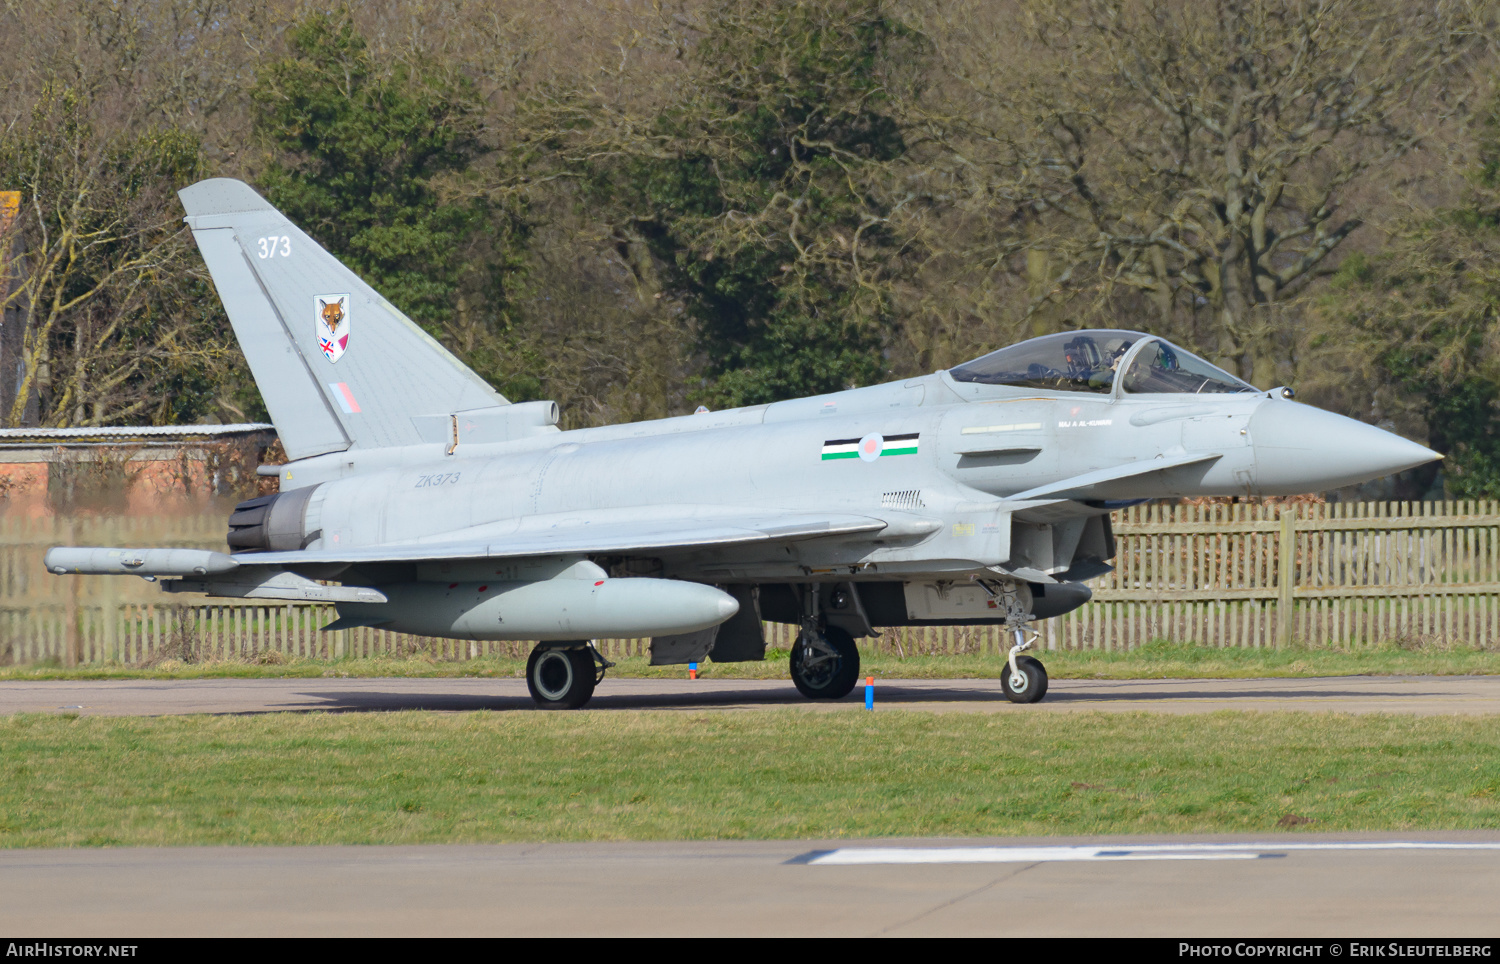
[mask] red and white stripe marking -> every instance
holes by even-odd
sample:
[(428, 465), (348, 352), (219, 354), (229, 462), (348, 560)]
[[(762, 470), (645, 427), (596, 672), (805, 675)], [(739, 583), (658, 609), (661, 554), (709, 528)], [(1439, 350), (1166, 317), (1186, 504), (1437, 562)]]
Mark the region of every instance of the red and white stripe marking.
[(361, 409), (352, 392), (345, 382), (329, 383), (334, 399), (345, 414), (353, 414), (360, 413)]

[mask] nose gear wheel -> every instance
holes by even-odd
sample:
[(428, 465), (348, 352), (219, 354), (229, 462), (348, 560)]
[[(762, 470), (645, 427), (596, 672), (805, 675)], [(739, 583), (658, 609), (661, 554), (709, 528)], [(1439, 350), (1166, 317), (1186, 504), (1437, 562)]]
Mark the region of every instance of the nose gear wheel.
[(1002, 677), (1002, 689), (1007, 699), (1016, 703), (1034, 703), (1039, 701), (1045, 696), (1048, 685), (1048, 676), (1041, 662), (1029, 656), (1020, 655), (1016, 659), (1016, 672), (1007, 668)]
[(1039, 637), (1038, 633), (1018, 625), (1011, 627), (1016, 641), (1009, 654), (1008, 664), (1002, 675), (1002, 689), (1007, 699), (1017, 703), (1037, 703), (1045, 696), (1048, 686), (1048, 678), (1044, 667), (1041, 662), (1029, 656), (1021, 655), (1025, 650), (1029, 649)]

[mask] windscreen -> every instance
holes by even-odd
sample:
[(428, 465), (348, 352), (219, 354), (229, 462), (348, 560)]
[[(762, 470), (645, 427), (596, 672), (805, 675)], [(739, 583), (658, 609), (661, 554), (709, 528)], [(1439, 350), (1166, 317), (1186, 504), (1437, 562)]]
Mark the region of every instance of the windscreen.
[(1138, 332), (1107, 330), (1083, 330), (1039, 337), (996, 351), (952, 369), (949, 374), (957, 381), (1057, 391), (1090, 392), (1105, 394), (1111, 393), (1121, 359), (1132, 345), (1148, 336)]
[(1179, 393), (1199, 394), (1255, 392), (1257, 389), (1187, 351), (1160, 340), (1154, 340), (1140, 351), (1131, 362), (1123, 381), (1124, 391), (1132, 393)]

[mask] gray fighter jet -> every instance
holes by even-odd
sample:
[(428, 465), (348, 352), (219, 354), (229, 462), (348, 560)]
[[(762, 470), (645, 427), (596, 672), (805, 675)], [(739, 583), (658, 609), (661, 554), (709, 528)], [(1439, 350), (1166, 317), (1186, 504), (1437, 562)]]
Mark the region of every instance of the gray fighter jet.
[(1042, 664), (1027, 654), (1030, 622), (1071, 611), (1091, 598), (1085, 581), (1109, 571), (1115, 547), (1109, 514), (1134, 501), (1161, 497), (1304, 493), (1384, 476), (1441, 457), (1426, 448), (1371, 426), (1294, 402), (1287, 390), (1259, 390), (1163, 339), (1134, 331), (1082, 330), (1036, 338), (926, 377), (765, 405), (563, 433), (554, 401), (511, 404), (246, 185), (214, 178), (180, 192), (193, 232), (290, 461), (261, 471), (279, 476), (279, 493), (242, 502), (229, 518), (228, 552), (156, 548), (53, 548), (45, 559), (52, 573), (131, 574), (159, 579), (165, 591), (251, 599), (332, 601), (340, 617), (328, 629), (364, 626), (468, 640), (536, 640), (526, 679), (539, 706), (576, 708), (588, 701), (608, 665), (591, 639), (651, 636), (653, 663), (763, 660), (762, 620), (801, 624), (789, 665), (796, 688), (809, 698), (845, 697), (860, 675), (855, 639), (887, 626), (991, 623), (1007, 626), (1015, 639), (1002, 689), (1016, 703), (1041, 700), (1048, 685)]

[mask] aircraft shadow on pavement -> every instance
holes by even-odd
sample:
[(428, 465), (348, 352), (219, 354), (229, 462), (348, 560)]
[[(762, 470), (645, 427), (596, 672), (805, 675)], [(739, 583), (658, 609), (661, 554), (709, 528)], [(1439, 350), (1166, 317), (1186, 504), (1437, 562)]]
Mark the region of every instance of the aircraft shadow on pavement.
[[(453, 712), (535, 710), (535, 705), (528, 695), (323, 691), (298, 694), (317, 705), (275, 707), (273, 711), (332, 712), (388, 712), (418, 710)], [(815, 702), (804, 699), (789, 683), (783, 690), (718, 688), (694, 691), (685, 684), (681, 691), (650, 693), (611, 692), (605, 682), (588, 705), (589, 710), (697, 709), (863, 704), (861, 688), (841, 700)], [(1046, 703), (1149, 703), (1184, 700), (1226, 702), (1269, 699), (1288, 702), (1388, 698), (1392, 694), (1355, 688), (1303, 690), (1254, 687), (1226, 689), (1140, 690), (1094, 690), (1074, 692), (1054, 688), (1046, 697)], [(876, 706), (902, 707), (944, 703), (1007, 703), (997, 680), (992, 689), (966, 689), (935, 687), (909, 688), (895, 684), (877, 685)], [(1441, 692), (1401, 692), (1404, 699), (1442, 697)]]
[[(437, 694), (382, 692), (309, 692), (300, 695), (307, 699), (324, 701), (320, 705), (277, 708), (278, 711), (327, 712), (383, 712), (417, 710), (451, 712), (536, 710), (536, 706), (529, 696), (500, 694)], [(586, 707), (592, 710), (683, 709), (760, 705), (799, 704), (807, 702), (789, 683), (785, 692), (759, 690), (645, 694), (613, 693), (602, 687)], [(853, 702), (863, 697), (856, 695), (839, 702)]]

